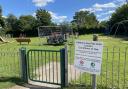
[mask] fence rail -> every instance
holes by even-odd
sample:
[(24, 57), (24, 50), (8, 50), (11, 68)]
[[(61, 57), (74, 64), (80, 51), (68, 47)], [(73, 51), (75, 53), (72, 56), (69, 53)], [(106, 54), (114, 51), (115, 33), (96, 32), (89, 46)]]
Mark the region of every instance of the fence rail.
[[(125, 48), (121, 47), (104, 47), (103, 53), (102, 66), (102, 71), (100, 76), (97, 76), (97, 88), (100, 89), (128, 89), (128, 47)], [(29, 61), (30, 65), (32, 62), (32, 66), (30, 68), (30, 78), (32, 75), (36, 75), (37, 76), (37, 72), (38, 72), (42, 73), (40, 74), (38, 80), (41, 81), (47, 77), (41, 77), (42, 74), (42, 76), (46, 75), (41, 72), (47, 73), (43, 71), (45, 71), (45, 65), (44, 67), (45, 61), (46, 61), (48, 68), (49, 66), (53, 69), (54, 73), (53, 74), (49, 73), (49, 70), (48, 73), (48, 77), (49, 75), (50, 74), (52, 75), (49, 77), (54, 76), (52, 77), (59, 75), (58, 73), (55, 73), (57, 67), (54, 66), (54, 63), (58, 63), (60, 62), (60, 53), (54, 51), (46, 52), (42, 50), (39, 50), (38, 52), (34, 52), (37, 50), (30, 52), (29, 57), (31, 58)], [(0, 77), (19, 77), (21, 76), (20, 65), (20, 59), (19, 49), (0, 49)], [(70, 77), (68, 78), (71, 78), (67, 80), (69, 80), (69, 84), (74, 86), (76, 85), (86, 88), (91, 87), (92, 83), (92, 75), (91, 75), (87, 73), (80, 72), (79, 70), (72, 70), (72, 69), (74, 62), (74, 45), (69, 45), (68, 48), (68, 67), (69, 65), (68, 73)], [(60, 83), (58, 82), (60, 81), (56, 82), (54, 78), (52, 82), (55, 83)], [(39, 70), (40, 67), (40, 66), (44, 66), (43, 69)], [(49, 82), (49, 78), (47, 79), (48, 81), (46, 82)], [(34, 78), (32, 79), (36, 78), (38, 77), (32, 77)], [(36, 68), (36, 66), (39, 67), (39, 68)], [(59, 64), (57, 65), (60, 66)], [(46, 54), (45, 56), (45, 52)], [(58, 80), (57, 78), (56, 80)], [(34, 56), (35, 55), (37, 56)], [(45, 60), (46, 59), (48, 60)], [(51, 63), (53, 64), (50, 64)]]
[(4, 49), (0, 48), (0, 78), (8, 78), (8, 77), (12, 78), (16, 77), (20, 77), (20, 63), (19, 54), (19, 50), (17, 49), (10, 49), (12, 48), (8, 49)]
[[(128, 67), (127, 69), (128, 63), (128, 47), (125, 48), (121, 47), (122, 48), (116, 47), (111, 48), (109, 47), (104, 47), (103, 53), (102, 66), (101, 71), (101, 75), (99, 76), (97, 76), (97, 88), (100, 89), (128, 89)], [(71, 85), (76, 85), (80, 86), (81, 85), (85, 87), (90, 87), (91, 89), (92, 83), (92, 75), (91, 75), (87, 73), (80, 72), (79, 70), (71, 70), (72, 64), (73, 66), (74, 58), (74, 45), (69, 45), (68, 48), (68, 62), (70, 63), (68, 63), (70, 67), (69, 71), (68, 69), (70, 75), (74, 74), (75, 76), (75, 80), (71, 75), (71, 79), (68, 79), (72, 81), (69, 81)]]
[(29, 50), (28, 53), (28, 60), (27, 58), (28, 64), (28, 72), (29, 78), (30, 80), (40, 82), (54, 84), (59, 85), (61, 84), (60, 77), (61, 79), (60, 72), (60, 51), (50, 50)]

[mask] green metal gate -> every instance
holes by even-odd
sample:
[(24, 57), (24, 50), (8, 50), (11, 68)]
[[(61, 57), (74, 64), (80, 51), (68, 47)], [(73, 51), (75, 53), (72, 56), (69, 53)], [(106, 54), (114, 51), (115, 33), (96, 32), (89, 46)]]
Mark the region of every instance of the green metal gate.
[(32, 81), (46, 83), (58, 85), (62, 85), (60, 86), (63, 87), (65, 86), (65, 72), (64, 74), (65, 68), (65, 49), (57, 50), (37, 50), (33, 49), (35, 50), (29, 50), (27, 53), (27, 64), (28, 78)]

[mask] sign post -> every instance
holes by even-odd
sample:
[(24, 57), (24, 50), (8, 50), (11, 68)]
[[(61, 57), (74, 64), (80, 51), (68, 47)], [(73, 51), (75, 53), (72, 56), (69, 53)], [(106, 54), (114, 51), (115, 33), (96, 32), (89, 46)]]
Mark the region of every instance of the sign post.
[(75, 43), (75, 60), (74, 65), (76, 68), (77, 69), (78, 69), (83, 72), (86, 72), (92, 74), (92, 88), (95, 89), (96, 89), (96, 75), (100, 75), (101, 69), (102, 57), (103, 43), (101, 42), (96, 41), (98, 40), (98, 39), (97, 35), (94, 35), (93, 37), (93, 41), (87, 41), (77, 40)]
[[(96, 80), (96, 74), (92, 74), (92, 89), (97, 89)], [(93, 41), (98, 41), (98, 36), (97, 35), (93, 35)]]

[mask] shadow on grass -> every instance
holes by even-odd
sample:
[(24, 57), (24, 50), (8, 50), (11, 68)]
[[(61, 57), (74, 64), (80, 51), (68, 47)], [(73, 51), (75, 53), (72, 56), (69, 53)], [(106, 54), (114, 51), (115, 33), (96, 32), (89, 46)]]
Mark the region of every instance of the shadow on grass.
[(9, 82), (14, 83), (18, 85), (21, 85), (25, 83), (19, 78), (17, 77), (0, 77), (0, 82)]
[(53, 46), (61, 46), (65, 44), (63, 43), (59, 43), (61, 44), (44, 44), (42, 45)]
[(59, 89), (57, 88), (48, 87), (42, 86), (38, 86), (24, 83), (20, 78), (14, 77), (0, 77), (0, 82), (4, 82), (2, 83), (7, 82), (13, 83), (20, 86), (31, 89)]
[(62, 46), (66, 43), (58, 44), (50, 44), (44, 43), (46, 44), (17, 44), (17, 46)]

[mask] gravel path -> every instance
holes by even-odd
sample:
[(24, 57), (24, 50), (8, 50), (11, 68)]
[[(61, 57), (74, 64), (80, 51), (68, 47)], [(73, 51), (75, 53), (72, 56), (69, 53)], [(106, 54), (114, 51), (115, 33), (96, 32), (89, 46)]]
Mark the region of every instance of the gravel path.
[[(39, 69), (35, 70), (39, 72), (36, 72), (38, 77), (37, 79), (40, 80), (41, 80), (41, 79), (45, 81), (46, 79), (46, 77), (47, 77), (47, 81), (49, 81), (54, 82), (52, 81), (60, 83), (60, 63), (58, 62), (59, 63), (51, 62), (50, 65), (53, 65), (49, 67), (49, 64), (46, 65), (46, 67), (48, 69), (44, 70), (46, 69), (42, 67), (45, 67), (45, 66), (38, 68)], [(19, 86), (17, 85), (11, 88), (7, 88), (10, 89), (57, 89), (61, 87), (57, 85), (48, 84), (44, 83), (34, 82), (29, 80), (29, 84), (31, 84), (31, 87), (30, 85), (26, 85), (26, 87)], [(71, 81), (76, 79), (77, 80), (78, 79), (80, 75), (80, 71), (76, 70), (78, 71), (76, 71), (73, 65), (68, 65), (68, 81)], [(47, 76), (45, 76), (47, 75), (45, 74), (49, 75), (51, 76)], [(57, 76), (58, 74), (58, 78)], [(34, 86), (35, 85), (37, 86)]]

